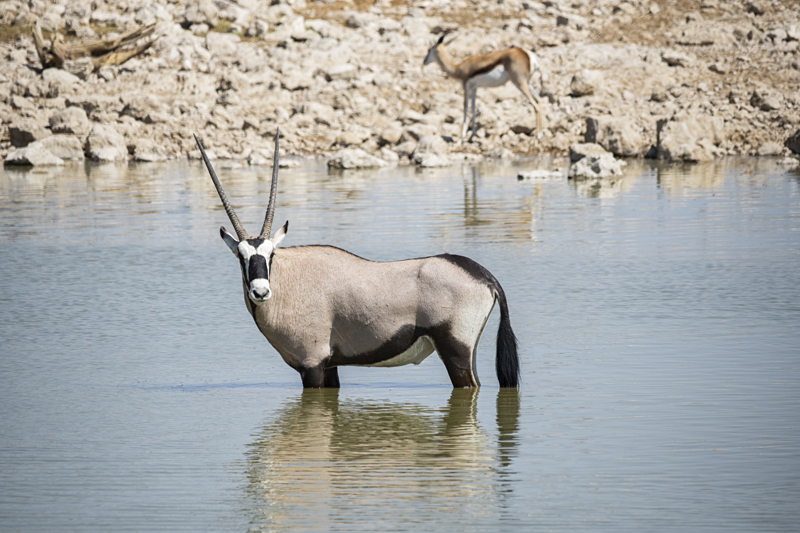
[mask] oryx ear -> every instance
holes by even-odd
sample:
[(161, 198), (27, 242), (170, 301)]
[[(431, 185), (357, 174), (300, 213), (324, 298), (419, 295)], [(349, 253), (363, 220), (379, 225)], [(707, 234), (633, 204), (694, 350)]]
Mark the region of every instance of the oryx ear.
[(233, 255), (238, 255), (238, 247), (239, 241), (226, 230), (224, 227), (220, 227), (220, 234), (222, 238), (226, 244), (231, 250), (235, 254)]
[(277, 248), (286, 235), (288, 231), (289, 221), (288, 223), (288, 219), (285, 224), (275, 233), (271, 239), (274, 248)]

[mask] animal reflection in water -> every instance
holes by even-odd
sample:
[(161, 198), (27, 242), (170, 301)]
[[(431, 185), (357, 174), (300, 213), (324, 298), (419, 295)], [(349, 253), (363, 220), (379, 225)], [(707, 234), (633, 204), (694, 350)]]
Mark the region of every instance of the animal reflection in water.
[[(286, 404), (274, 421), (266, 425), (248, 451), (246, 500), (252, 525), (269, 530), (293, 529), (299, 527), (305, 530), (330, 530), (334, 525), (347, 530), (349, 524), (369, 519), (373, 531), (390, 529), (400, 523), (413, 524), (445, 521), (452, 523), (497, 520), (504, 511), (504, 502), (512, 490), (508, 479), (512, 460), (516, 454), (519, 399), (517, 389), (500, 389), (497, 398), (497, 435), (477, 422), (477, 389), (454, 389), (445, 407), (439, 409), (420, 405), (372, 400), (340, 400), (338, 389), (304, 390), (299, 398)], [(413, 516), (394, 514), (398, 506), (417, 510)]]

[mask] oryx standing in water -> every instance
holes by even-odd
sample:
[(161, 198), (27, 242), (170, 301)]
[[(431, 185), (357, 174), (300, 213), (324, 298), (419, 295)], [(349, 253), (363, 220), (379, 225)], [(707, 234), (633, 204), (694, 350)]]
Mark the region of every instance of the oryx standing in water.
[(276, 135), (271, 191), (264, 223), (258, 237), (251, 237), (245, 232), (224, 192), (200, 141), (195, 137), (204, 161), (236, 233), (236, 238), (221, 227), (221, 237), (238, 259), (241, 267), (246, 306), (259, 329), (288, 365), (298, 371), (306, 388), (339, 387), (338, 366), (365, 366), (388, 367), (419, 363), (436, 350), (444, 363), (454, 387), (479, 387), (475, 360), (478, 342), (495, 302), (499, 301), (501, 315), (497, 337), (496, 370), (501, 388), (518, 386), (519, 366), (516, 339), (511, 327), (506, 297), (501, 286), (489, 271), (468, 258), (448, 254), (393, 262), (369, 261), (332, 246), (318, 245), (278, 248), (288, 229), (288, 222), (270, 238), (277, 191), (279, 131)]

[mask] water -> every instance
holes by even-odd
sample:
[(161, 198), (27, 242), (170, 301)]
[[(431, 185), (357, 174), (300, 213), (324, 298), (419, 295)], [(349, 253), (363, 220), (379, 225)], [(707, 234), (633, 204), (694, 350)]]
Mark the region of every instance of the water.
[[(282, 172), (275, 225), (292, 220), (285, 244), (330, 243), (371, 259), (390, 260), (449, 252), (470, 256), (491, 270), (504, 286), (521, 348), (523, 383), (519, 393), (498, 390), (492, 360), (496, 309), (481, 343), (478, 368), (484, 387), (478, 392), (451, 389), (443, 364), (433, 356), (416, 368), (341, 368), (342, 390), (301, 391), (299, 378), (258, 333), (243, 304), (238, 264), (217, 234), (220, 223), (230, 227), (204, 169), (197, 162), (127, 166), (95, 166), (0, 172), (0, 529), (11, 531), (753, 531), (793, 531), (800, 522), (800, 341), (800, 173), (786, 172), (769, 160), (744, 159), (699, 166), (655, 166), (632, 162), (623, 178), (601, 184), (516, 180), (516, 170), (535, 168), (538, 162), (484, 164), (425, 171), (408, 168), (329, 174), (323, 166), (310, 164)], [(245, 227), (256, 232), (263, 219), (270, 179), (269, 169), (226, 169), (218, 162), (218, 171)]]

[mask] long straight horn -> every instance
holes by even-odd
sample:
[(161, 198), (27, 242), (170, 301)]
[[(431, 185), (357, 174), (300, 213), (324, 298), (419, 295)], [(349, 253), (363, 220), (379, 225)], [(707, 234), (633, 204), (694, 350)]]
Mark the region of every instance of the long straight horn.
[(274, 215), (277, 192), (277, 186), (279, 167), (279, 137), (280, 133), (278, 127), (275, 137), (275, 143), (273, 163), (272, 179), (270, 195), (269, 201), (266, 213), (265, 220), (260, 233), (259, 238), (264, 239), (269, 239)]
[(216, 174), (204, 149), (202, 144), (195, 133), (194, 137), (201, 153), (202, 158), (206, 166), (229, 218), (234, 227), (236, 233), (240, 241), (247, 239), (248, 236), (233, 209), (224, 192)]

